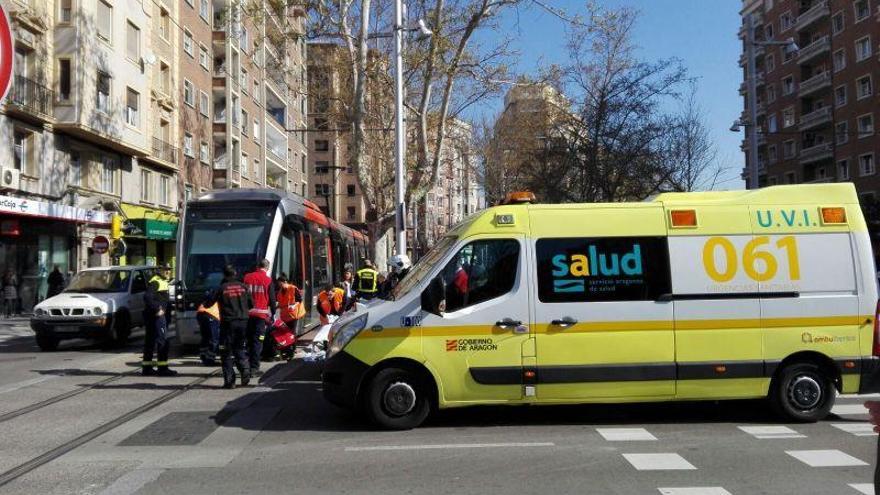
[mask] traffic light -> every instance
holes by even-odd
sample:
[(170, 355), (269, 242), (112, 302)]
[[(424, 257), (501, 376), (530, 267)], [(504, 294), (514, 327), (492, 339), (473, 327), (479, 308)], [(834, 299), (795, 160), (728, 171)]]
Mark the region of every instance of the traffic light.
[(111, 220), (111, 237), (113, 240), (122, 238), (123, 234), (123, 219), (121, 215), (117, 214), (113, 214)]

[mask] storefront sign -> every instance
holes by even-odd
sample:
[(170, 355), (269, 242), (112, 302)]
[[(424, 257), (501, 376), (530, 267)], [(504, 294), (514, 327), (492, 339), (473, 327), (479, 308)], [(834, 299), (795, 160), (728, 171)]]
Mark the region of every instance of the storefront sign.
[(148, 239), (161, 240), (172, 240), (176, 239), (177, 227), (178, 223), (149, 219), (132, 219), (131, 223), (142, 230), (143, 236)]
[(60, 204), (37, 201), (21, 198), (0, 195), (0, 214), (11, 214), (25, 216), (31, 216), (47, 218), (53, 218), (62, 220), (98, 224), (109, 224), (111, 219), (111, 212), (88, 210)]
[(109, 250), (110, 244), (109, 240), (103, 236), (96, 236), (92, 242), (92, 248), (95, 254), (104, 254)]

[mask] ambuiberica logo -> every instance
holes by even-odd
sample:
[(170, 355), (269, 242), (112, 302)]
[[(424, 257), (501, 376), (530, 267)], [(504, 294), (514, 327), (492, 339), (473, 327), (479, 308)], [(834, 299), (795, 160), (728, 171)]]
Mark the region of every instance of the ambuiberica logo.
[(643, 265), (641, 247), (639, 243), (633, 243), (628, 251), (617, 252), (605, 251), (594, 245), (589, 245), (583, 253), (565, 254), (558, 254), (552, 257), (553, 291), (557, 293), (565, 293), (586, 292), (588, 279), (598, 277), (606, 279), (619, 276), (636, 277), (643, 275)]

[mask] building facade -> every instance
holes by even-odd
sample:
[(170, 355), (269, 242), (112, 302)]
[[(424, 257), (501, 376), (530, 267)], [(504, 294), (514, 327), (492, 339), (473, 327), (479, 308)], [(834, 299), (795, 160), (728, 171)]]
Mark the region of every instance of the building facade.
[[(742, 123), (750, 124), (749, 90), (746, 51), (747, 31), (752, 28), (756, 40), (755, 55), (756, 110), (758, 134), (755, 143), (747, 136), (742, 145), (747, 157), (743, 178), (748, 180), (750, 146), (757, 146), (759, 185), (840, 181), (853, 181), (864, 204), (873, 204), (880, 195), (880, 181), (876, 162), (880, 157), (880, 139), (875, 131), (880, 98), (876, 85), (880, 77), (880, 3), (876, 0), (745, 0), (742, 12), (743, 25), (738, 34), (743, 41), (743, 54), (739, 63), (744, 69), (744, 81), (740, 89), (745, 101)], [(789, 40), (796, 42), (797, 50), (762, 42)]]

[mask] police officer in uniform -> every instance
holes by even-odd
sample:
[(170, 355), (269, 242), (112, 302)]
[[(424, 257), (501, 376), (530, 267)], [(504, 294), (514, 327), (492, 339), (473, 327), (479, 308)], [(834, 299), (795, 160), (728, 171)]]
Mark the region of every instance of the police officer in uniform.
[[(170, 344), (167, 335), (168, 324), (170, 317), (169, 281), (171, 269), (169, 265), (164, 265), (154, 273), (148, 282), (146, 291), (144, 295), (144, 318), (146, 330), (143, 355), (142, 370), (142, 375), (176, 376), (177, 372), (169, 368), (168, 361)], [(155, 350), (157, 361), (153, 360)]]
[(377, 296), (379, 287), (378, 286), (378, 278), (379, 274), (370, 260), (365, 260), (364, 265), (366, 266), (360, 270), (358, 270), (355, 279), (355, 286), (359, 297), (366, 300), (370, 300)]

